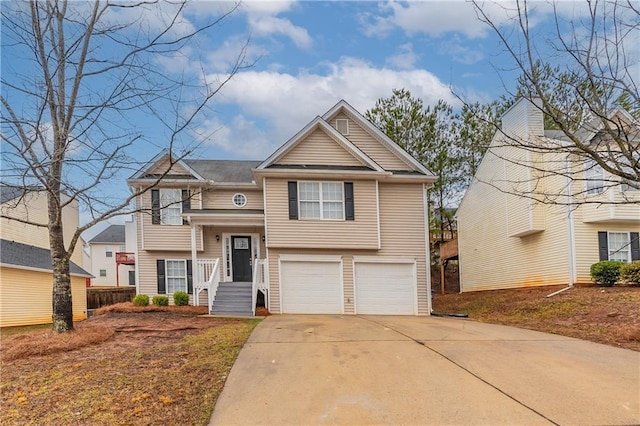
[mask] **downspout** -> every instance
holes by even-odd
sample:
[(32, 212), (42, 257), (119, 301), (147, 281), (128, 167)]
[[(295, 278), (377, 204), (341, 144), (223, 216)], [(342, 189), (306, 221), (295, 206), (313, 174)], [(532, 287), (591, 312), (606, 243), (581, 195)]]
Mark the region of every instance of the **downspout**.
[(569, 260), (568, 264), (569, 268), (569, 282), (568, 286), (546, 296), (549, 297), (559, 294), (573, 288), (576, 279), (575, 256), (575, 242), (574, 238), (575, 234), (573, 208), (571, 187), (570, 168), (570, 160), (568, 155), (565, 160), (566, 177), (566, 188), (567, 210), (567, 217), (568, 225), (567, 229), (568, 235), (568, 246)]

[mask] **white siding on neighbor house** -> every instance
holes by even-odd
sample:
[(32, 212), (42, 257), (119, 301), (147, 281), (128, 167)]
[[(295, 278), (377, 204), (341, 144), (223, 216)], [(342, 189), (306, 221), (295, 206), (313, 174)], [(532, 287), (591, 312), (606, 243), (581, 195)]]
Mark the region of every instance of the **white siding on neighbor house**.
[[(520, 237), (510, 236), (513, 229), (512, 222), (521, 220), (526, 208), (519, 209), (518, 195), (511, 195), (494, 187), (490, 183), (503, 180), (504, 160), (489, 152), (485, 157), (457, 212), (461, 291), (469, 291), (560, 284), (568, 284), (570, 280), (571, 244), (569, 232), (569, 212), (566, 206), (537, 206), (544, 215), (544, 231)], [(563, 178), (547, 178), (544, 184), (548, 190), (562, 192)]]
[(413, 170), (413, 167), (409, 166), (405, 161), (393, 153), (380, 142), (353, 120), (346, 115), (341, 113), (332, 118), (329, 122), (334, 127), (336, 119), (345, 119), (349, 120), (349, 135), (346, 136), (350, 141), (385, 170)]
[(303, 141), (296, 146), (275, 163), (277, 164), (290, 165), (320, 165), (343, 166), (362, 166), (363, 164), (322, 130), (318, 129), (313, 132)]
[[(0, 205), (1, 215), (28, 221), (46, 226), (38, 226), (21, 222), (4, 217), (0, 218), (0, 237), (6, 240), (18, 242), (25, 244), (48, 249), (50, 248), (48, 228), (47, 195), (46, 191), (31, 191), (21, 199), (16, 199)], [(74, 201), (63, 208), (63, 238), (66, 248), (79, 225), (79, 219), (78, 202)], [(70, 259), (79, 266), (83, 264), (82, 244), (79, 240)]]
[(288, 204), (288, 180), (267, 178), (265, 183), (267, 196), (266, 217), (268, 233), (269, 233), (268, 244), (270, 248), (311, 248), (378, 249), (378, 214), (376, 200), (376, 181), (353, 181), (355, 220), (290, 220)]

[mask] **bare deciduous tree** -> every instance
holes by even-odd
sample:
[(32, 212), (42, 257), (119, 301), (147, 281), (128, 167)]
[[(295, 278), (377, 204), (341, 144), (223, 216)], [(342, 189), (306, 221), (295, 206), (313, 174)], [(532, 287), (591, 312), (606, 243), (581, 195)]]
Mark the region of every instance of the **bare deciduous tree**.
[[(545, 134), (522, 136), (496, 128), (497, 134), (491, 149), (493, 155), (501, 156), (506, 151), (501, 148), (515, 148), (524, 153), (502, 158), (513, 165), (530, 168), (529, 181), (495, 185), (499, 189), (543, 203), (561, 204), (566, 202), (565, 190), (541, 183), (543, 179), (560, 176), (576, 188), (574, 195), (586, 195), (589, 186), (600, 185), (602, 190), (622, 185), (635, 190), (640, 189), (640, 96), (638, 90), (640, 71), (640, 52), (637, 47), (640, 36), (640, 10), (632, 0), (594, 1), (572, 3), (573, 15), (568, 17), (566, 3), (559, 2), (547, 3), (518, 0), (511, 9), (511, 3), (502, 4), (510, 20), (502, 22), (484, 10), (484, 2), (474, 2), (478, 17), (491, 28), (498, 37), (506, 55), (520, 77), (516, 88), (508, 93), (515, 98), (526, 98), (543, 116)], [(578, 203), (638, 203), (637, 197), (607, 198), (578, 197)], [(540, 15), (549, 12), (553, 18), (553, 31), (542, 30)], [(522, 192), (519, 187), (534, 188)], [(576, 203), (575, 196), (570, 203)]]
[[(79, 2), (33, 0), (2, 5), (2, 48), (13, 57), (3, 63), (1, 104), (2, 108), (2, 179), (11, 189), (26, 192), (35, 187), (46, 192), (48, 204), (48, 223), (23, 222), (48, 228), (53, 270), (53, 330), (63, 332), (73, 329), (70, 275), (70, 258), (83, 231), (100, 222), (121, 214), (132, 212), (131, 203), (140, 193), (121, 196), (125, 178), (141, 166), (140, 153), (144, 148), (156, 150), (162, 147), (181, 154), (171, 161), (178, 161), (193, 148), (189, 131), (219, 91), (246, 63), (246, 43), (224, 78), (209, 85), (198, 61), (179, 67), (190, 60), (188, 52), (198, 51), (197, 41), (205, 43), (215, 27), (237, 9), (238, 4), (218, 4), (223, 10), (197, 27), (186, 18), (187, 3), (154, 1), (122, 2), (105, 1)], [(90, 211), (90, 220), (72, 232), (73, 237), (65, 243), (62, 216), (63, 207), (75, 202)], [(113, 185), (122, 185), (119, 192), (113, 189)]]

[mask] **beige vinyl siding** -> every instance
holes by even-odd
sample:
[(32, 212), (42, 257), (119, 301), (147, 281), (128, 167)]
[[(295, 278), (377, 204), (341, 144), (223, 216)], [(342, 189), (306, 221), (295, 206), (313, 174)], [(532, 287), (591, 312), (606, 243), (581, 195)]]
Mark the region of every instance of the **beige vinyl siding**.
[[(354, 314), (354, 291), (353, 262), (355, 256), (374, 256), (415, 259), (417, 267), (418, 302), (419, 314), (428, 314), (427, 284), (425, 230), (423, 202), (423, 188), (421, 184), (380, 184), (381, 226), (382, 249), (376, 251), (352, 249), (343, 250), (303, 248), (293, 250), (286, 248), (269, 248), (270, 309), (272, 313), (280, 313), (279, 270), (279, 256), (283, 254), (312, 255), (336, 255), (342, 257), (343, 271), (344, 301), (344, 314)], [(268, 228), (270, 235), (272, 230)]]
[[(166, 156), (165, 159), (158, 163), (146, 173), (151, 174), (160, 174), (165, 173), (165, 171), (171, 167), (170, 159)], [(174, 163), (171, 169), (170, 174), (175, 175), (191, 175), (191, 173), (177, 163)]]
[[(511, 222), (519, 219), (512, 216), (513, 203), (510, 198), (518, 196), (508, 194), (495, 188), (487, 183), (500, 180), (504, 169), (503, 160), (489, 153), (485, 157), (477, 174), (477, 178), (468, 189), (462, 204), (457, 211), (461, 285), (462, 291), (470, 291), (558, 284), (567, 284), (570, 279), (570, 266), (569, 213), (567, 208), (562, 206), (539, 206), (544, 214), (545, 227), (544, 231), (521, 237), (510, 236)], [(561, 191), (563, 178), (555, 178), (544, 182), (548, 189)]]
[[(594, 222), (612, 222), (635, 221), (640, 223), (640, 191), (635, 191), (621, 192), (620, 185), (615, 185), (606, 189), (603, 193), (595, 195), (580, 197), (580, 200), (587, 201), (580, 208), (582, 221), (587, 223)], [(577, 181), (574, 185), (574, 191), (579, 192), (584, 191), (585, 183)], [(605, 179), (616, 179), (610, 176)]]
[[(206, 209), (252, 209), (262, 210), (264, 208), (262, 191), (255, 189), (243, 190), (226, 189), (214, 188), (205, 191), (203, 195), (203, 208)], [(233, 196), (238, 193), (241, 193), (245, 195), (247, 199), (247, 205), (242, 208), (237, 208), (233, 203)]]
[(385, 170), (412, 170), (414, 169), (383, 145), (380, 141), (376, 140), (373, 136), (361, 127), (355, 121), (350, 119), (346, 114), (339, 114), (328, 122), (334, 127), (336, 119), (349, 119), (349, 135), (346, 136), (350, 141)]
[[(197, 252), (197, 259), (220, 259), (220, 281), (224, 281), (223, 248), (224, 241), (222, 237), (226, 234), (238, 235), (255, 234), (259, 234), (260, 248), (260, 255), (263, 259), (266, 255), (266, 249), (264, 244), (261, 240), (264, 233), (263, 228), (257, 227), (231, 228), (225, 227), (203, 226), (204, 244), (204, 250)], [(139, 250), (138, 256), (139, 286), (140, 293), (152, 296), (157, 294), (157, 265), (156, 261), (160, 259), (177, 259), (192, 260), (191, 256), (191, 252), (179, 251), (153, 251)], [(207, 305), (207, 296), (206, 292), (202, 292), (199, 299), (200, 305)], [(220, 235), (220, 242), (216, 241), (216, 235)], [(190, 303), (193, 303), (193, 297), (190, 297)], [(190, 245), (190, 236), (188, 241)]]
[(305, 139), (298, 144), (289, 152), (279, 160), (275, 164), (294, 165), (324, 165), (347, 166), (360, 166), (364, 165), (322, 130), (318, 129), (313, 132)]
[(577, 277), (576, 284), (592, 284), (590, 276), (590, 269), (591, 265), (599, 261), (598, 231), (609, 232), (640, 232), (640, 219), (634, 222), (618, 223), (582, 223), (577, 215), (575, 222), (576, 269)]
[(427, 274), (425, 234), (428, 224), (424, 221), (425, 213), (423, 190), (422, 184), (384, 184), (380, 183), (379, 188), (381, 242), (381, 250), (376, 254), (383, 256), (406, 258), (412, 258), (416, 259), (418, 294), (418, 314), (428, 314)]
[[(0, 267), (0, 327), (31, 325), (52, 323), (52, 294), (53, 278), (52, 273), (26, 270), (7, 267)], [(78, 321), (87, 319), (85, 277), (71, 276), (71, 286), (73, 310), (73, 320)]]
[[(48, 221), (47, 208), (47, 193), (43, 191), (31, 191), (20, 200), (13, 200), (3, 204), (0, 209), (3, 215), (28, 221), (46, 226), (38, 226), (21, 222), (4, 217), (0, 218), (0, 237), (6, 240), (18, 242), (25, 244), (50, 249), (48, 229), (46, 225)], [(63, 238), (66, 248), (79, 225), (78, 202), (74, 201), (63, 208)], [(83, 265), (82, 245), (79, 240), (70, 259), (78, 265)]]
[[(137, 227), (138, 231), (138, 240), (142, 244), (141, 249), (146, 250), (169, 251), (191, 251), (191, 227), (188, 225), (170, 225), (152, 224), (151, 205), (151, 191), (148, 191), (142, 195), (142, 206), (145, 212), (137, 213), (137, 223), (143, 225)], [(197, 229), (197, 250), (202, 250), (201, 237), (201, 230)], [(194, 207), (199, 205), (198, 197), (194, 197), (191, 202)]]
[(376, 200), (376, 186), (375, 181), (353, 181), (354, 191), (354, 202), (355, 220), (351, 221), (343, 220), (289, 220), (287, 179), (266, 179), (267, 209), (266, 219), (269, 236), (267, 243), (270, 248), (284, 247), (291, 248), (329, 248), (378, 249), (378, 235), (377, 224), (378, 216)]

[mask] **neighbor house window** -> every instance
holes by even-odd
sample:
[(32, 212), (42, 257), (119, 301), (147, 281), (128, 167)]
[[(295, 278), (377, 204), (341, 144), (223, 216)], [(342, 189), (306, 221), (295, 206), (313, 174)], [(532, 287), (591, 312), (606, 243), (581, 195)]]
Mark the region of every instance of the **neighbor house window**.
[(108, 258), (113, 257), (113, 254), (112, 247), (108, 246), (105, 249), (105, 256)]
[(344, 220), (344, 205), (343, 182), (298, 182), (299, 204), (300, 219)]
[(165, 264), (166, 270), (166, 284), (167, 286), (166, 291), (170, 294), (179, 291), (187, 291), (187, 275), (186, 260), (166, 260)]
[(105, 269), (100, 269), (99, 273), (100, 277), (106, 277), (107, 275), (107, 273)]
[(609, 260), (619, 261), (624, 262), (631, 262), (631, 253), (630, 234), (626, 232), (608, 232), (608, 250), (609, 254), (608, 256)]
[(604, 190), (604, 169), (593, 160), (590, 160), (585, 163), (585, 171), (586, 193), (589, 195), (601, 194)]

